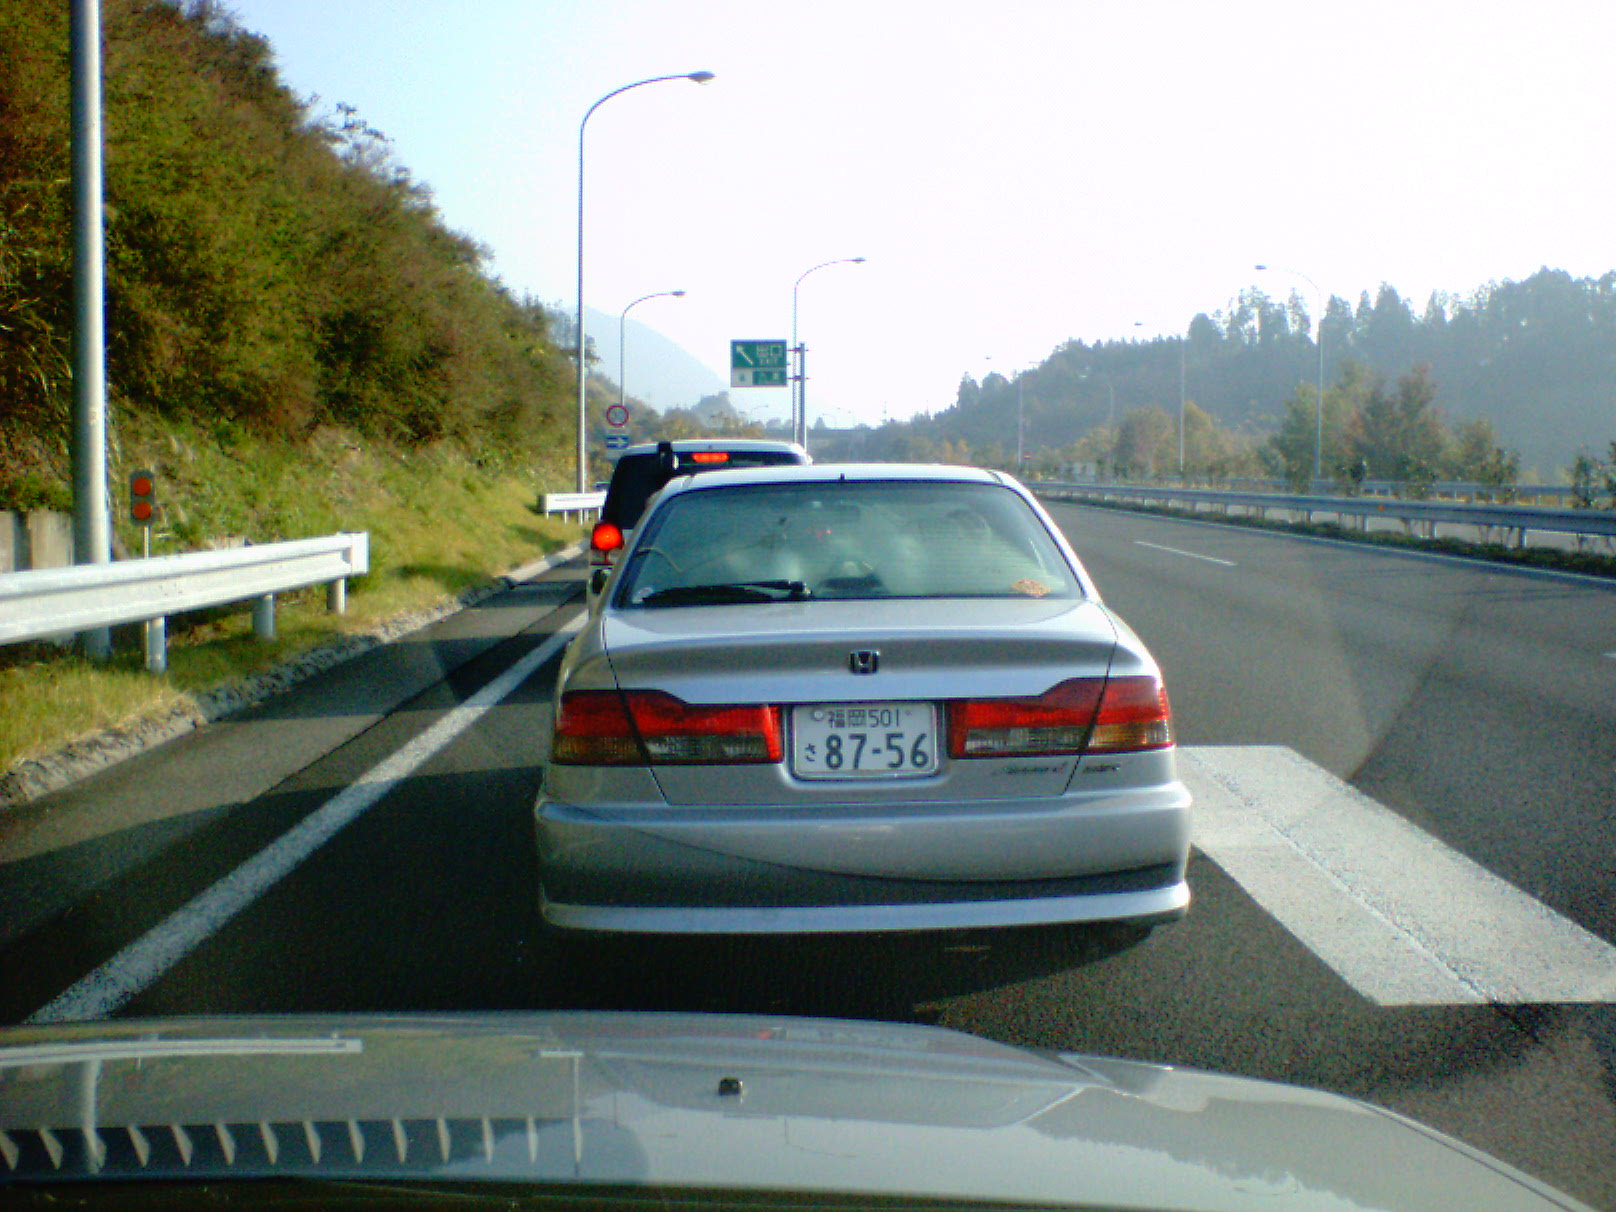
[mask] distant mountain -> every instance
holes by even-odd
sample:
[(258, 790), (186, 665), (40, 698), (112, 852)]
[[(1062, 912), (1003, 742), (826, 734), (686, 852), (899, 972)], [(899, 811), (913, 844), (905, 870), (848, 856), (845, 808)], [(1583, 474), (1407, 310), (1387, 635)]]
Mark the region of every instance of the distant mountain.
[[(716, 372), (673, 341), (630, 317), (627, 321), (627, 360), (623, 373), (629, 398), (638, 398), (661, 412), (676, 408), (693, 408), (706, 397), (725, 392), (729, 386)], [(599, 359), (595, 370), (616, 382), (619, 375), (619, 317), (587, 308), (588, 335)]]

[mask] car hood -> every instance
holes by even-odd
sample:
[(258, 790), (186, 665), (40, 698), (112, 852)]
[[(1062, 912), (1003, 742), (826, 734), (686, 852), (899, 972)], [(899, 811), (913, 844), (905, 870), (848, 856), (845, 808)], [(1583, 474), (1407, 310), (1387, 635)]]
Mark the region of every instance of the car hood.
[(119, 1022), (0, 1030), (0, 1182), (98, 1179), (362, 1178), (685, 1187), (1027, 1201), (1072, 1206), (1203, 1209), (1290, 1208), (1574, 1208), (1582, 1206), (1472, 1149), (1383, 1110), (1321, 1092), (1133, 1062), (1037, 1054), (930, 1027), (767, 1017), (570, 1012), (452, 1017), (257, 1017)]

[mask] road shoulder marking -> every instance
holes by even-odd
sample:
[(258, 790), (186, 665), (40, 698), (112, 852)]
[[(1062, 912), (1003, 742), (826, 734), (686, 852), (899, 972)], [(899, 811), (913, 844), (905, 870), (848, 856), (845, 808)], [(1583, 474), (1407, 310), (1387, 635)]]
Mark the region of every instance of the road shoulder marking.
[(1286, 747), (1232, 746), (1181, 749), (1181, 774), (1196, 798), (1195, 843), (1287, 929), (1368, 1000), (1384, 1005), (1616, 1002), (1616, 948), (1592, 934)]
[(444, 713), (439, 720), (375, 766), (266, 847), (29, 1017), (28, 1023), (79, 1021), (108, 1017), (155, 982), (323, 845), (479, 720), (554, 655), (581, 626), (586, 615), (582, 612), (461, 704)]

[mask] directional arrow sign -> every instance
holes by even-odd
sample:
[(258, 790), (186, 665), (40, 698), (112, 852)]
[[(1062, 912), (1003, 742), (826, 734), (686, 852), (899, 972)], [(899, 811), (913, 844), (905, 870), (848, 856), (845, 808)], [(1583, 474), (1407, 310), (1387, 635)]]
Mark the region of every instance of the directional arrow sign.
[(732, 387), (783, 387), (787, 385), (787, 363), (786, 340), (731, 340), (731, 353)]
[(610, 434), (605, 437), (604, 442), (607, 449), (616, 450), (625, 448), (630, 445), (630, 439), (627, 435), (621, 434)]

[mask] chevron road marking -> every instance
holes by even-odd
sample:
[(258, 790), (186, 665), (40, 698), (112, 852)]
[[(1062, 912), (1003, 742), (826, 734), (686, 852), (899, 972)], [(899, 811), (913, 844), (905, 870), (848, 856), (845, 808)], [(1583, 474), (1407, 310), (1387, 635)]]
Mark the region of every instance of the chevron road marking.
[(1616, 949), (1287, 748), (1230, 746), (1180, 749), (1180, 774), (1196, 798), (1195, 844), (1293, 935), (1367, 999), (1382, 1005), (1616, 1002)]

